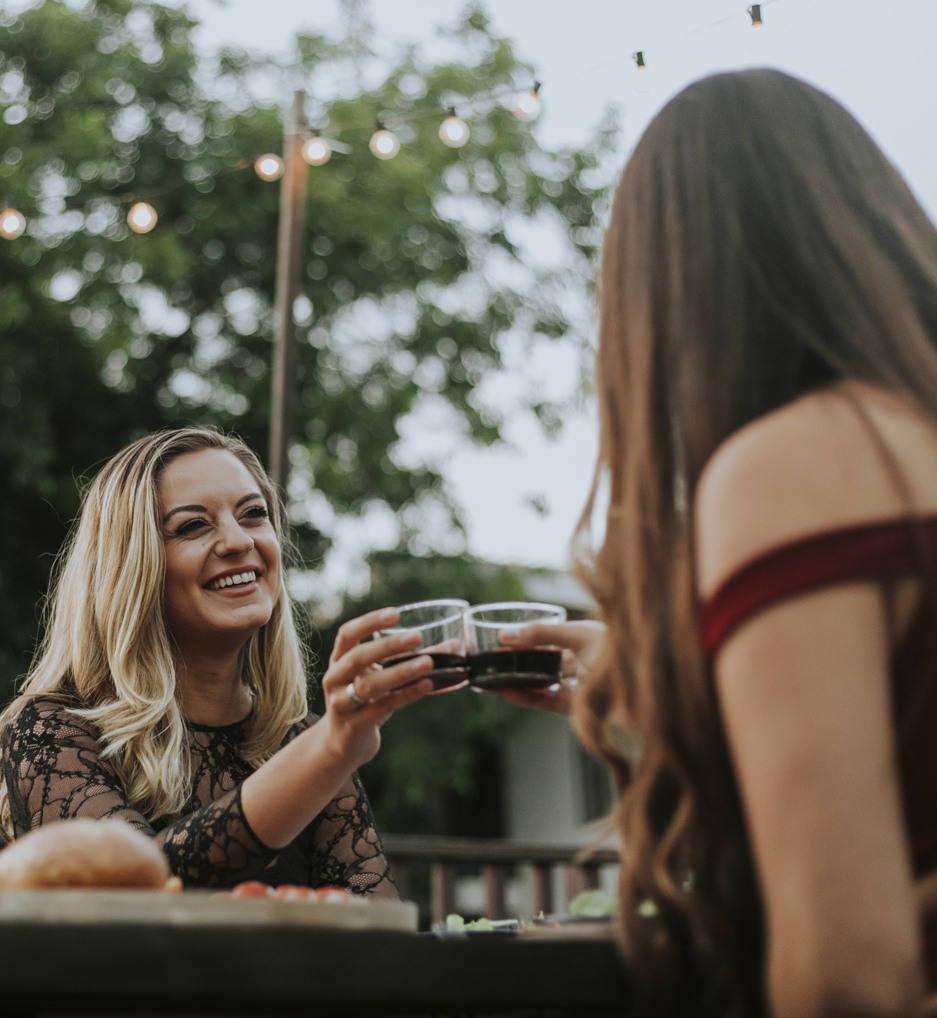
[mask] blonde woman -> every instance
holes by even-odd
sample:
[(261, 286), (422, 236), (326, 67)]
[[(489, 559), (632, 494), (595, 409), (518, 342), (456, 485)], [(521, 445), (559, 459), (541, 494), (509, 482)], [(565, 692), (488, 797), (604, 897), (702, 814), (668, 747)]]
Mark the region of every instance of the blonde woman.
[(60, 559), (48, 603), (45, 636), (19, 695), (0, 717), (0, 816), (9, 838), (46, 823), (77, 817), (118, 817), (154, 836), (185, 886), (228, 887), (252, 878), (269, 884), (340, 885), (357, 892), (396, 896), (366, 796), (354, 772), (380, 749), (380, 727), (395, 711), (428, 693), (430, 658), (420, 656), (382, 670), (380, 661), (415, 649), (409, 637), (369, 638), (397, 617), (393, 608), (359, 617), (340, 628), (323, 682), (326, 711), (320, 720), (308, 713), (303, 653), (284, 581), (284, 524), (276, 493), (255, 455), (239, 440), (205, 428), (158, 432), (126, 447), (102, 467), (84, 496), (80, 515)]

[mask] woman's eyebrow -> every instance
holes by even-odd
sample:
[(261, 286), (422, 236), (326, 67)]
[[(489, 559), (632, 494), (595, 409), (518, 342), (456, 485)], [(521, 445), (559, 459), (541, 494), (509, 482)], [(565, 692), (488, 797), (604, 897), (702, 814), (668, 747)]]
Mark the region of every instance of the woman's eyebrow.
[(163, 518), (163, 522), (164, 524), (175, 514), (182, 512), (207, 512), (206, 507), (195, 504), (177, 506), (169, 511)]
[[(182, 512), (208, 512), (205, 506), (197, 504), (188, 504), (175, 507), (164, 516), (162, 521), (164, 525), (174, 514)], [(264, 496), (259, 492), (251, 492), (241, 497), (235, 504), (235, 508), (240, 508), (243, 504), (256, 499), (264, 500)]]

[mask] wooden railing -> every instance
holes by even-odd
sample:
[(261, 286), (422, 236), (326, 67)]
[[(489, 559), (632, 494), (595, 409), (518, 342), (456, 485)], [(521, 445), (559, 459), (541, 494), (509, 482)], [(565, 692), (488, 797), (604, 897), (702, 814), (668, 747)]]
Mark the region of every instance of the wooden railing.
[(507, 883), (526, 870), (532, 915), (563, 910), (574, 896), (583, 890), (599, 886), (603, 869), (618, 866), (619, 856), (614, 849), (518, 842), (505, 840), (432, 837), (405, 835), (383, 835), (383, 845), (402, 897), (417, 900), (428, 898), (423, 904), (430, 923), (440, 922), (457, 909), (457, 879), (474, 873), (481, 877), (484, 899), (483, 915), (491, 919), (509, 917), (506, 895)]

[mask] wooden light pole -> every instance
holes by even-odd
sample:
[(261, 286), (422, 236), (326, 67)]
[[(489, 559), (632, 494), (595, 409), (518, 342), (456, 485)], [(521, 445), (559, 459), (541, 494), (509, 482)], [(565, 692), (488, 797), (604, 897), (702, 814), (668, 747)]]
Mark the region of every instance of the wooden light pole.
[(294, 92), (290, 114), (284, 130), (284, 152), (285, 168), (281, 182), (275, 289), (273, 350), (268, 463), (268, 471), (275, 484), (285, 493), (289, 474), (289, 449), (294, 411), (296, 383), (296, 338), (294, 307), (299, 285), (301, 253), (305, 222), (306, 168), (301, 152), (303, 142), (305, 93), (298, 89)]

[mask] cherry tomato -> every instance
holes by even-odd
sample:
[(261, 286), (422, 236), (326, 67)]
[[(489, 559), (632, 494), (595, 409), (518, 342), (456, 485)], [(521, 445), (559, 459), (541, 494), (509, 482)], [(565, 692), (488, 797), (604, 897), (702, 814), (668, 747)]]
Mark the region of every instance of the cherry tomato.
[(316, 900), (325, 901), (339, 901), (351, 899), (355, 896), (346, 888), (337, 886), (325, 886), (314, 889), (314, 895)]
[(312, 893), (309, 887), (301, 885), (281, 885), (272, 890), (272, 897), (282, 900), (305, 900), (309, 899)]
[(244, 881), (234, 886), (230, 892), (233, 897), (267, 897), (271, 896), (273, 892), (273, 888), (266, 884), (258, 881)]

